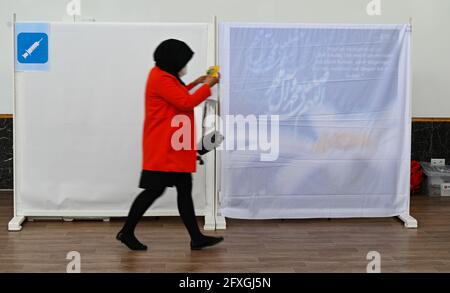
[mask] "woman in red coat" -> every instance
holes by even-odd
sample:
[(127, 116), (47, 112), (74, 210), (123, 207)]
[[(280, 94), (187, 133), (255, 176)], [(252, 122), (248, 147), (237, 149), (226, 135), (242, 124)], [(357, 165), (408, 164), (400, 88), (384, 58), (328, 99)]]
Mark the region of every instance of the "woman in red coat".
[[(154, 56), (155, 64), (148, 77), (145, 96), (145, 117), (143, 137), (143, 155), (142, 170), (139, 187), (144, 189), (135, 199), (130, 209), (128, 217), (123, 227), (117, 235), (117, 239), (133, 250), (146, 250), (147, 246), (138, 241), (134, 233), (135, 227), (146, 211), (156, 199), (162, 195), (166, 188), (175, 186), (177, 190), (177, 202), (180, 215), (191, 237), (191, 249), (199, 249), (219, 243), (224, 238), (206, 236), (201, 233), (196, 220), (192, 196), (192, 172), (196, 172), (196, 165), (197, 153), (195, 148), (194, 117), (193, 109), (211, 95), (210, 88), (218, 82), (217, 78), (209, 76), (203, 76), (186, 86), (180, 78), (186, 71), (186, 66), (194, 54), (187, 44), (178, 40), (170, 39), (163, 42), (155, 49)], [(181, 129), (188, 129), (188, 135), (180, 137), (176, 135)], [(189, 90), (201, 83), (204, 83), (191, 95)]]

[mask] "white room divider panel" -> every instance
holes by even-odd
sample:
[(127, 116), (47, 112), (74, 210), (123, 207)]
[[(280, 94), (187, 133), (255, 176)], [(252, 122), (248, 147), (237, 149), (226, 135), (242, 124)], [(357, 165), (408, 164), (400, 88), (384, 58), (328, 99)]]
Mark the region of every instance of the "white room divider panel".
[[(15, 184), (16, 216), (21, 217), (27, 216), (96, 217), (125, 216), (133, 199), (141, 190), (137, 187), (141, 166), (141, 143), (144, 109), (144, 89), (147, 76), (153, 64), (153, 51), (160, 42), (168, 38), (182, 39), (189, 44), (195, 53), (193, 60), (189, 63), (189, 72), (186, 81), (204, 73), (207, 66), (208, 50), (208, 24), (172, 24), (50, 23), (49, 50), (50, 68), (48, 72), (16, 72), (15, 143), (15, 155), (16, 180)], [(213, 216), (214, 192), (205, 193), (206, 176), (204, 167), (200, 166), (194, 177), (194, 188), (193, 193), (197, 215)], [(146, 215), (177, 215), (175, 190), (171, 187)], [(197, 135), (201, 134), (201, 124), (197, 122)], [(196, 110), (197, 118), (201, 118), (201, 107)]]
[[(314, 25), (221, 23), (220, 28), (219, 58), (222, 69), (221, 92), (221, 111), (227, 143), (221, 155), (221, 213), (227, 217), (255, 219), (281, 218), (385, 217), (400, 216), (410, 227), (417, 224), (409, 215), (410, 117), (410, 25)], [(237, 143), (244, 143), (247, 150), (234, 150), (230, 139), (234, 135), (229, 129), (239, 132), (232, 120), (227, 121), (225, 115), (243, 115), (246, 119), (253, 115), (279, 115), (279, 153), (275, 152), (278, 140), (271, 141), (273, 161), (262, 161), (261, 145), (246, 132), (235, 136)], [(247, 119), (247, 130), (257, 125), (264, 126), (259, 120)], [(269, 123), (267, 129), (271, 134), (277, 128)], [(257, 144), (257, 149), (249, 152), (249, 146)]]

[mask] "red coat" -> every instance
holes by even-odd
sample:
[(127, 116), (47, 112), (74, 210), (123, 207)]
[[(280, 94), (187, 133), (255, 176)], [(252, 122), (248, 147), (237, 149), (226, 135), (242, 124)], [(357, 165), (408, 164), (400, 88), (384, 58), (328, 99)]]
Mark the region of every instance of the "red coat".
[[(184, 86), (172, 75), (154, 66), (150, 72), (147, 81), (145, 96), (145, 117), (143, 137), (143, 160), (142, 169), (147, 170), (173, 172), (195, 172), (197, 153), (195, 148), (196, 142), (195, 132), (194, 113), (193, 109), (211, 95), (210, 87), (206, 84), (200, 87), (196, 92), (191, 95), (188, 91), (194, 86), (192, 84)], [(172, 134), (181, 127), (171, 127), (172, 117), (182, 114), (186, 115), (190, 119), (191, 146), (191, 150), (175, 150), (171, 144)]]

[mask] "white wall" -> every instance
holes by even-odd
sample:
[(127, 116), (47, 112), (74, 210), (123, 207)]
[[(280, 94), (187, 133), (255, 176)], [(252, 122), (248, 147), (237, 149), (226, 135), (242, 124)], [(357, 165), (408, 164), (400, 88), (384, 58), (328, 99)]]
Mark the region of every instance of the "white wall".
[[(366, 7), (370, 0), (157, 0), (82, 0), (82, 15), (78, 20), (86, 20), (94, 18), (99, 21), (150, 22), (158, 21), (179, 22), (208, 22), (214, 14), (219, 20), (236, 21), (287, 22), (358, 23), (407, 23), (413, 16), (413, 76), (414, 80), (413, 99), (413, 115), (417, 117), (450, 117), (450, 58), (448, 54), (450, 47), (450, 0), (382, 0), (382, 16), (367, 16)], [(18, 21), (43, 20), (60, 21), (65, 19), (65, 7), (68, 0), (0, 0), (0, 113), (12, 113), (12, 97), (11, 78), (12, 56), (10, 29), (9, 24), (12, 12), (16, 12)]]
[(450, 117), (450, 0), (433, 0), (431, 1), (415, 0), (413, 8), (414, 23), (413, 32), (413, 114), (419, 117)]

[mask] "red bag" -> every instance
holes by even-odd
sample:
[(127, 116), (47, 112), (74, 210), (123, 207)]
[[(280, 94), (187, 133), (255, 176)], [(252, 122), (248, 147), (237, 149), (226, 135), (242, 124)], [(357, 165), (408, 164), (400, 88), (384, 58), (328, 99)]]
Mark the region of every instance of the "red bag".
[(423, 180), (423, 171), (421, 166), (419, 162), (412, 160), (411, 163), (410, 183), (410, 192), (414, 193), (420, 190)]

